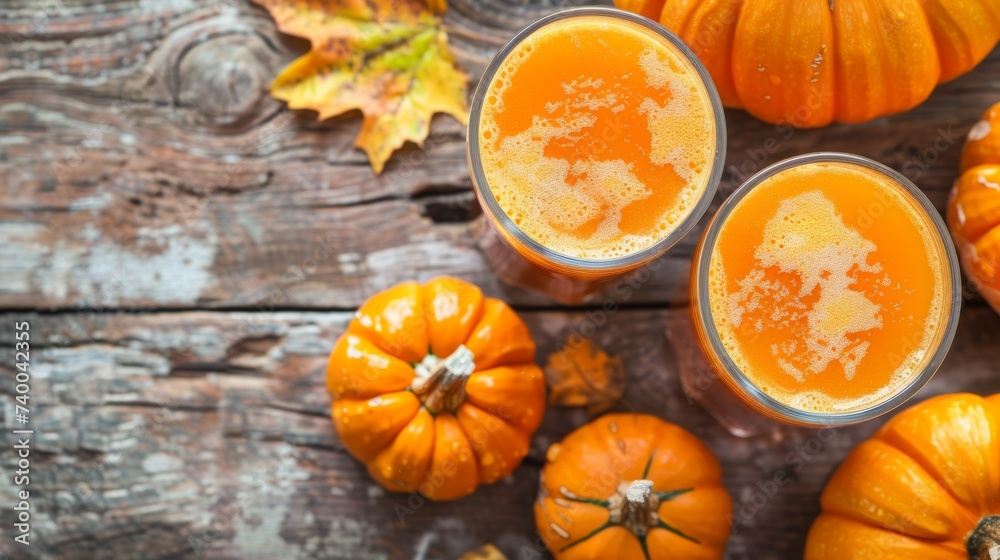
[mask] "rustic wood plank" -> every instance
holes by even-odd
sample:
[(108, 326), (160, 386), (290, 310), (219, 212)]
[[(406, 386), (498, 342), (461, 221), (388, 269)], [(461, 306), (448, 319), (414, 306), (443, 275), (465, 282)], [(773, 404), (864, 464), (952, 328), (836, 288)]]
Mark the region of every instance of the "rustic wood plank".
[[(277, 306), (295, 308), (354, 308), (370, 293), (404, 279), (450, 274), (476, 282), (488, 292), (524, 306), (546, 305), (545, 299), (499, 285), (473, 240), (479, 212), (466, 171), (463, 128), (448, 118), (436, 118), (424, 152), (410, 145), (392, 160), (383, 176), (374, 177), (362, 154), (351, 146), (360, 122), (355, 114), (316, 123), (310, 115), (291, 112), (265, 94), (266, 84), (304, 48), (301, 41), (278, 34), (264, 11), (239, 0), (150, 2), (117, 0), (96, 11), (86, 0), (8, 1), (0, 30), (0, 170), (0, 306), (8, 308), (247, 308)], [(955, 176), (962, 137), (983, 109), (1000, 98), (1000, 50), (972, 73), (939, 88), (930, 100), (913, 111), (859, 125), (837, 125), (816, 130), (788, 131), (757, 121), (738, 111), (728, 111), (730, 157), (718, 201), (749, 173), (785, 157), (815, 150), (847, 150), (882, 161), (912, 177), (941, 208)], [(475, 80), (495, 50), (521, 26), (568, 2), (511, 3), (500, 0), (454, 0), (445, 19), (460, 59)], [(687, 300), (688, 262), (697, 230), (666, 257), (662, 272), (636, 292), (634, 302), (682, 306)], [(329, 256), (316, 258), (320, 243), (330, 246)]]
[[(0, 316), (0, 379), (11, 379), (14, 318), (31, 322), (33, 375), (32, 396), (35, 439), (31, 490), (34, 501), (35, 558), (181, 558), (200, 550), (202, 558), (451, 559), (481, 543), (494, 542), (512, 559), (532, 558), (535, 540), (531, 510), (545, 448), (588, 419), (580, 409), (549, 409), (527, 460), (510, 478), (454, 503), (424, 503), (417, 497), (385, 493), (341, 447), (329, 422), (323, 367), (334, 338), (341, 332), (350, 314), (306, 312), (246, 313), (200, 312), (138, 314), (24, 313)], [(680, 348), (663, 336), (668, 326), (680, 320), (685, 310), (621, 310), (604, 319), (581, 312), (529, 312), (523, 314), (539, 344), (540, 362), (574, 331), (591, 332), (599, 344), (622, 357), (630, 381), (620, 409), (656, 414), (694, 431), (718, 454), (724, 464), (726, 485), (740, 506), (760, 500), (754, 494), (781, 468), (793, 478), (737, 529), (728, 548), (730, 560), (799, 558), (807, 528), (818, 511), (818, 494), (827, 477), (850, 449), (880, 425), (880, 420), (838, 431), (831, 440), (819, 443), (814, 430), (787, 429), (772, 437), (733, 439), (681, 392), (677, 373), (689, 348)], [(945, 365), (919, 397), (964, 390), (985, 394), (1000, 392), (1000, 317), (984, 306), (964, 309), (959, 334)], [(0, 384), (4, 434), (12, 427), (12, 386)], [(0, 478), (0, 502), (11, 503), (13, 490), (9, 477)], [(14, 553), (9, 539), (0, 539), (0, 555)], [(9, 472), (15, 457), (2, 453), (0, 465)], [(10, 509), (0, 511), (0, 525), (10, 526)]]

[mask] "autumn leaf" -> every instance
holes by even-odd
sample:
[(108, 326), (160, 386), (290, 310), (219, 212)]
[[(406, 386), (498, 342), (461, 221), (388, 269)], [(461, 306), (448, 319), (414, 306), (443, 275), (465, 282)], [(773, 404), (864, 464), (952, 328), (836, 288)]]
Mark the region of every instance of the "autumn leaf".
[(487, 544), (472, 550), (464, 554), (459, 560), (507, 560), (506, 556), (493, 545), (491, 544)]
[(558, 406), (587, 406), (590, 413), (595, 414), (607, 409), (620, 399), (625, 389), (625, 374), (620, 358), (610, 356), (592, 340), (572, 334), (564, 347), (549, 356), (544, 370), (546, 381), (550, 389), (549, 403)]
[(252, 0), (268, 10), (282, 32), (309, 39), (311, 50), (284, 69), (271, 86), (271, 95), (286, 102), (290, 108), (317, 110), (320, 120), (358, 109), (365, 117), (354, 146), (365, 150), (375, 172), (381, 173), (388, 158), (408, 140), (421, 145), (428, 135), (431, 118), (437, 112), (448, 113), (465, 125), (469, 121), (466, 100), (468, 76), (458, 67), (438, 18), (428, 8), (443, 12), (446, 0), (429, 0), (427, 5), (417, 0)]

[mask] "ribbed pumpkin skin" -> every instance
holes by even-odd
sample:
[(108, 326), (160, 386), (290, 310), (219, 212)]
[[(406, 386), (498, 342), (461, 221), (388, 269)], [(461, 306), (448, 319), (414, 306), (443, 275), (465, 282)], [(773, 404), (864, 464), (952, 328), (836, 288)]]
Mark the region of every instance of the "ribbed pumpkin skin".
[(725, 106), (744, 109), (764, 121), (799, 127), (816, 127), (837, 122), (863, 122), (879, 116), (905, 111), (925, 100), (937, 84), (967, 73), (987, 55), (1000, 38), (1000, 3), (995, 0), (616, 0), (616, 6), (657, 19), (691, 46), (710, 72)]
[[(410, 281), (374, 295), (362, 306), (334, 347), (327, 368), (327, 385), (333, 399), (332, 414), (336, 430), (347, 450), (367, 465), (371, 476), (389, 491), (409, 492), (418, 491), (433, 500), (450, 500), (465, 496), (481, 484), (489, 484), (508, 476), (527, 454), (531, 435), (537, 430), (545, 410), (544, 376), (534, 361), (535, 345), (526, 326), (509, 306), (500, 300), (485, 298), (476, 286), (453, 278), (437, 278), (422, 286)], [(444, 359), (462, 345), (472, 352), (476, 368), (464, 384), (464, 400), (455, 410), (429, 411), (412, 388), (416, 377), (414, 366), (431, 353)]]
[[(549, 448), (535, 507), (535, 519), (538, 532), (557, 560), (665, 560), (682, 558), (686, 560), (717, 560), (723, 557), (730, 530), (732, 502), (722, 483), (722, 468), (709, 448), (683, 428), (648, 415), (634, 414), (608, 414), (583, 426)], [(608, 522), (611, 516), (607, 502), (625, 485), (637, 480), (652, 480), (653, 491), (672, 498), (661, 500), (657, 512), (659, 520), (687, 537), (665, 528), (652, 528), (645, 537), (645, 555), (641, 540), (623, 525), (614, 525), (593, 533)]]
[(957, 248), (963, 269), (969, 279), (969, 289), (978, 293), (1000, 314), (1000, 102), (988, 110), (979, 122), (973, 126), (963, 151), (961, 167), (962, 173), (951, 192), (947, 216), (947, 221)]
[(899, 413), (867, 440), (856, 447), (830, 479), (821, 497), (822, 513), (812, 526), (807, 539), (805, 560), (842, 560), (876, 558), (883, 560), (965, 560), (968, 556), (965, 539), (984, 516), (1000, 514), (1000, 394), (985, 398), (970, 394), (950, 394), (932, 398)]

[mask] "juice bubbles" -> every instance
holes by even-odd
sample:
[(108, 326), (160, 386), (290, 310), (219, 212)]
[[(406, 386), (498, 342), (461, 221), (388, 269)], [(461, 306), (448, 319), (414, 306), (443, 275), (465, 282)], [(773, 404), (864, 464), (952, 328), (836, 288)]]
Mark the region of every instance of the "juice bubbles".
[(734, 195), (739, 200), (721, 211), (699, 251), (699, 271), (696, 279), (697, 325), (710, 354), (718, 350), (738, 373), (729, 380), (742, 392), (741, 381), (754, 388), (745, 394), (787, 409), (822, 415), (852, 414), (878, 407), (917, 383), (935, 358), (942, 358), (950, 343), (949, 324), (955, 320), (959, 305), (953, 247), (941, 234), (943, 226), (937, 214), (928, 214), (926, 199), (904, 187), (904, 179), (868, 160), (833, 155), (827, 158), (813, 156), (800, 165), (784, 164), (780, 170), (762, 173)]
[(704, 81), (704, 70), (684, 46), (656, 24), (612, 9), (571, 10), (529, 28), (500, 54), (484, 78), (474, 103), (469, 142), (469, 157), (477, 190), (489, 220), (517, 252), (545, 270), (591, 279), (632, 269), (658, 256), (690, 229), (704, 211), (718, 182), (721, 116), (714, 89)]

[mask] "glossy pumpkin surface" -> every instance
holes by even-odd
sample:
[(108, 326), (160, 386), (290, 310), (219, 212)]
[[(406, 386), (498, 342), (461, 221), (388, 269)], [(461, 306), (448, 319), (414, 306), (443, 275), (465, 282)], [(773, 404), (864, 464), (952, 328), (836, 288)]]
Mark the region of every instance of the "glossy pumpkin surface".
[(962, 174), (955, 184), (950, 197), (947, 218), (963, 269), (969, 279), (969, 287), (980, 294), (1000, 313), (1000, 102), (988, 110), (979, 122), (972, 127), (963, 151), (961, 167)]
[(951, 394), (931, 398), (896, 415), (869, 439), (856, 447), (830, 479), (821, 497), (822, 513), (809, 531), (805, 560), (841, 560), (859, 558), (878, 558), (884, 560), (930, 560), (989, 559), (981, 553), (996, 546), (994, 535), (1000, 532), (1000, 494), (1000, 394), (985, 398), (970, 394)]
[(926, 99), (937, 84), (966, 73), (979, 63), (1000, 39), (1000, 2), (987, 0), (616, 0), (617, 6), (656, 19), (683, 39), (700, 58), (713, 78), (725, 106), (744, 109), (762, 120), (799, 127), (824, 126), (832, 121), (858, 122), (910, 109)]
[(527, 454), (531, 435), (539, 427), (545, 408), (544, 376), (534, 361), (535, 345), (525, 324), (504, 301), (484, 297), (476, 286), (456, 279), (440, 277), (422, 286), (409, 281), (373, 296), (361, 306), (332, 351), (327, 370), (327, 386), (333, 398), (332, 413), (335, 428), (347, 450), (366, 464), (372, 477), (389, 491), (418, 491), (434, 501), (456, 499), (510, 474)]
[(636, 414), (610, 414), (599, 418), (576, 430), (549, 448), (535, 507), (535, 521), (539, 533), (553, 555), (559, 560), (668, 559), (705, 560), (722, 558), (730, 530), (731, 498), (722, 485), (722, 471), (718, 460), (700, 440), (682, 428), (652, 416)]

